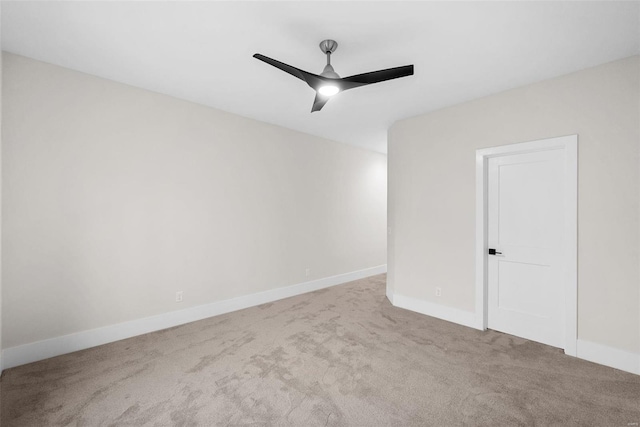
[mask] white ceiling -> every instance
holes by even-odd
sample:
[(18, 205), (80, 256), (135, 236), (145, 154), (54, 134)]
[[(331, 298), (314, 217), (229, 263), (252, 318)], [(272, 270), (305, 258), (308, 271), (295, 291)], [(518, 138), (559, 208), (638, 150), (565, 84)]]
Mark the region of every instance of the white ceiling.
[[(386, 133), (392, 122), (497, 92), (640, 53), (639, 42), (640, 2), (240, 2), (2, 2), (2, 48), (4, 50), (312, 134), (386, 153)], [(333, 38), (340, 44), (331, 61), (336, 71), (343, 76), (414, 63), (415, 76), (363, 87), (337, 95), (319, 112), (309, 113), (315, 93), (303, 82), (251, 57), (257, 52), (314, 73), (321, 73), (325, 59), (317, 44), (325, 38)]]

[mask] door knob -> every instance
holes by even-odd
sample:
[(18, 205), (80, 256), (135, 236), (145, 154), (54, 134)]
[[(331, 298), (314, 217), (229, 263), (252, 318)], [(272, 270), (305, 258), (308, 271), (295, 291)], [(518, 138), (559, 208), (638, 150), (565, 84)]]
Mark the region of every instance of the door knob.
[(495, 251), (497, 250), (495, 249), (490, 248), (489, 250), (488, 248), (488, 252), (491, 256), (492, 255), (502, 254), (502, 252)]

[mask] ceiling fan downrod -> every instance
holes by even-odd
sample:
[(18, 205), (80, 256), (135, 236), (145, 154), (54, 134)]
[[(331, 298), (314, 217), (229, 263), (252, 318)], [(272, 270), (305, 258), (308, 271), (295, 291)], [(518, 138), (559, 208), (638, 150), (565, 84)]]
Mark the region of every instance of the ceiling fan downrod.
[(325, 77), (337, 79), (341, 77), (336, 73), (331, 64), (331, 54), (337, 49), (338, 45), (336, 41), (329, 39), (322, 41), (319, 46), (322, 51), (326, 54), (327, 59), (327, 63), (320, 75)]

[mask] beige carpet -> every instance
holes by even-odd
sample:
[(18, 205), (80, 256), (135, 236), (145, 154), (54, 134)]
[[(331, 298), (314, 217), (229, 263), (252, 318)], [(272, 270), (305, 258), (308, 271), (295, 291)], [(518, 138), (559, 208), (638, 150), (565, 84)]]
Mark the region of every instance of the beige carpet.
[(336, 287), (39, 362), (5, 371), (1, 383), (1, 426), (112, 425), (192, 425), (355, 426), (564, 425), (625, 426), (640, 422), (640, 377), (566, 356), (556, 349), (492, 331), (481, 332), (390, 306), (384, 295), (385, 276), (378, 276)]

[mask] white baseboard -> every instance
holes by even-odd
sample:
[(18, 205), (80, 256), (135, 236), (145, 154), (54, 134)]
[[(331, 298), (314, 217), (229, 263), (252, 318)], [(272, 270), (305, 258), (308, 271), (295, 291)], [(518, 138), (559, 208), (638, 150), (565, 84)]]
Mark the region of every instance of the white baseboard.
[(389, 301), (393, 306), (394, 304), (394, 294), (392, 290), (390, 289), (389, 288), (387, 284), (386, 291), (386, 296)]
[(266, 291), (167, 313), (67, 335), (13, 347), (3, 350), (1, 359), (6, 369), (57, 356), (164, 329), (247, 308), (341, 284), (386, 272), (387, 265), (374, 267)]
[(477, 325), (477, 320), (474, 312), (470, 312), (414, 298), (401, 295), (394, 293), (391, 297), (387, 296), (394, 306), (434, 317), (451, 322), (477, 329), (482, 329), (482, 327)]
[(640, 375), (640, 354), (627, 351), (579, 339), (577, 341), (577, 357), (589, 361), (639, 375)]
[[(476, 317), (474, 313), (465, 311), (393, 293), (387, 288), (387, 297), (394, 306), (434, 317), (476, 329), (483, 330), (481, 323)], [(640, 354), (630, 352), (583, 340), (577, 339), (577, 353), (576, 357), (582, 359), (628, 372), (640, 375)]]

